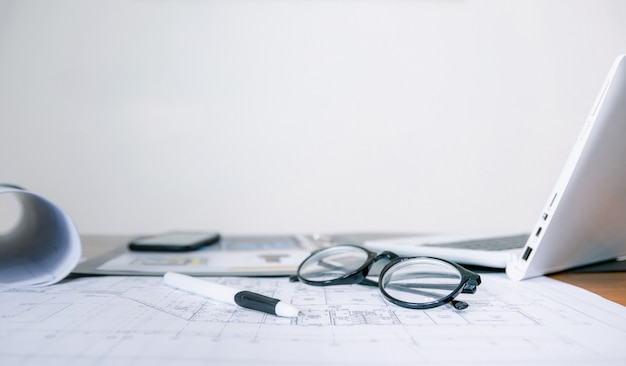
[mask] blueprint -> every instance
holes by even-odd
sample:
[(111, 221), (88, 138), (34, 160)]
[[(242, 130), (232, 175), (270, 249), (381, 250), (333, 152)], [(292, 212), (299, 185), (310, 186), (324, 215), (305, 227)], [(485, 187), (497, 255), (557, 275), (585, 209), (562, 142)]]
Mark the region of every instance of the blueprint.
[(77, 229), (68, 214), (58, 206), (42, 196), (13, 185), (0, 183), (0, 230), (0, 289), (25, 287), (30, 286), (43, 286), (55, 283), (66, 277), (78, 263), (81, 256), (81, 242)]
[(326, 287), (316, 287), (291, 282), (286, 278), (214, 277), (205, 279), (241, 289), (252, 290), (290, 302), (302, 310), (298, 318), (283, 318), (210, 300), (166, 286), (160, 277), (87, 277), (70, 279), (48, 287), (0, 291), (0, 365), (134, 365), (383, 365), (517, 365), (583, 365), (626, 365), (626, 308), (578, 288), (544, 277), (516, 283), (499, 274), (482, 274), (483, 282), (476, 294), (461, 295), (471, 306), (462, 312), (446, 306), (430, 310), (409, 310), (387, 303), (375, 288), (357, 285)]

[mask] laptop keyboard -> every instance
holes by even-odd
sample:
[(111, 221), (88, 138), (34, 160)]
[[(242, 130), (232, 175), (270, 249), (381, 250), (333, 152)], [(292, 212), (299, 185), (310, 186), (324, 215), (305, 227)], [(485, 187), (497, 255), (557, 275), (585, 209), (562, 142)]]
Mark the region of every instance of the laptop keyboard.
[(524, 247), (529, 236), (528, 234), (521, 234), (523, 235), (507, 236), (481, 239), (456, 242), (444, 243), (425, 244), (424, 246), (431, 246), (451, 248), (461, 249), (482, 250), (492, 251), (516, 249)]

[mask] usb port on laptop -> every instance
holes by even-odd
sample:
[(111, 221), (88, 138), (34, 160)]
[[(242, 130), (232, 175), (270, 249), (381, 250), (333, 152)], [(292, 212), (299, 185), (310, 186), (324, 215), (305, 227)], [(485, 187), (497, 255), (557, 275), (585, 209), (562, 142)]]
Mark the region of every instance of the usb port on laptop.
[(530, 247), (526, 247), (526, 248), (522, 256), (522, 258), (523, 260), (527, 260), (529, 257), (533, 249)]

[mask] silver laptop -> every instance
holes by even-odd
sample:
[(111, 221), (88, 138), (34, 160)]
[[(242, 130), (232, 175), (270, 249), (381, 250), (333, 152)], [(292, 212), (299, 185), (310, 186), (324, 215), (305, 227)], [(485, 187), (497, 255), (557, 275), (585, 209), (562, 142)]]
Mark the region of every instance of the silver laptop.
[(621, 55), (614, 62), (556, 184), (540, 214), (538, 222), (530, 232), (503, 237), (467, 236), (463, 235), (445, 236), (424, 236), (387, 240), (370, 241), (363, 244), (368, 248), (377, 251), (390, 250), (400, 255), (412, 256), (417, 255), (435, 256), (465, 264), (504, 268), (511, 279), (520, 280), (607, 260), (626, 255), (626, 55)]

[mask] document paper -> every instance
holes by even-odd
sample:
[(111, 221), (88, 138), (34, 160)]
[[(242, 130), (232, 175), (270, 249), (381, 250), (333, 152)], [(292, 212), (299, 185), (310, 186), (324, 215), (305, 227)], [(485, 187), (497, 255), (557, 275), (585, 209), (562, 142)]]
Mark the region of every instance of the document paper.
[[(60, 207), (40, 195), (17, 187), (0, 184), (0, 221), (5, 222), (16, 218), (16, 223), (6, 232), (0, 232), (0, 288), (32, 286), (43, 286), (57, 282), (66, 277), (77, 264), (81, 255), (81, 243), (77, 230), (68, 214), (63, 211)], [(18, 205), (14, 211), (8, 209), (9, 205), (7, 199), (12, 199)]]
[(169, 365), (423, 365), (582, 365), (626, 365), (626, 308), (581, 289), (545, 277), (519, 282), (510, 281), (502, 274), (482, 274), (483, 281), (476, 294), (460, 295), (471, 306), (462, 312), (446, 306), (428, 310), (410, 310), (390, 304), (382, 298), (377, 288), (358, 285), (317, 287), (291, 282), (286, 278), (214, 277), (205, 279), (241, 289), (249, 289), (290, 302), (302, 311), (297, 318), (283, 318), (207, 299), (166, 286), (160, 277), (92, 277), (68, 279), (56, 285), (38, 288), (5, 290), (0, 293), (0, 364), (5, 365)]

